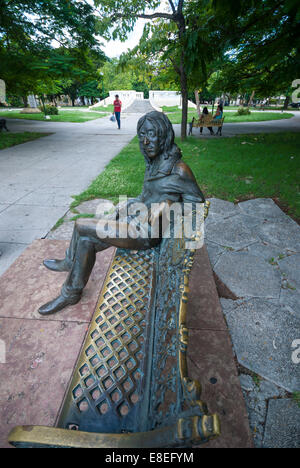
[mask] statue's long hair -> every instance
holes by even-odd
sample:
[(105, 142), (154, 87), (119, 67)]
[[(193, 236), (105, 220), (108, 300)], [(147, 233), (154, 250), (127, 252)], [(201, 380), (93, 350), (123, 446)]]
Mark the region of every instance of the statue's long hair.
[[(146, 114), (139, 119), (137, 126), (138, 135), (142, 126), (145, 122), (147, 120), (152, 123), (152, 124), (157, 131), (159, 136), (162, 143), (162, 149), (163, 159), (165, 160), (170, 158), (174, 162), (182, 157), (181, 151), (174, 141), (175, 136), (173, 128), (171, 123), (167, 116), (163, 112), (153, 111)], [(149, 165), (151, 161), (149, 157), (144, 153), (142, 145), (140, 141), (140, 147), (141, 151), (145, 158), (146, 165)]]

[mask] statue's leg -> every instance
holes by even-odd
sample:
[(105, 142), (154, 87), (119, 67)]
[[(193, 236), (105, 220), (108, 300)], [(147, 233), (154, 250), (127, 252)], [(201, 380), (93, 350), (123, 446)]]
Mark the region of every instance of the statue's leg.
[(68, 305), (74, 305), (81, 299), (82, 292), (88, 281), (95, 263), (96, 256), (96, 252), (107, 249), (110, 245), (95, 239), (81, 236), (77, 232), (76, 248), (74, 253), (74, 257), (70, 271), (61, 291), (61, 295), (55, 299), (39, 308), (39, 313), (43, 315), (49, 315), (58, 312)]
[(71, 270), (75, 255), (77, 243), (79, 238), (79, 235), (77, 229), (76, 224), (75, 224), (70, 244), (66, 252), (65, 258), (61, 260), (55, 259), (47, 259), (43, 261), (44, 266), (53, 271), (61, 272), (65, 271), (69, 271)]
[[(134, 223), (131, 227), (127, 220), (127, 219), (115, 221), (108, 219), (79, 219), (76, 225), (78, 234), (81, 236), (87, 237), (101, 243), (102, 242), (109, 246), (113, 246), (133, 250), (143, 250), (151, 248), (155, 246), (160, 242), (160, 238), (149, 238), (148, 223), (146, 223), (140, 227), (140, 231), (134, 230)], [(135, 237), (138, 231), (140, 237)]]
[[(74, 305), (80, 300), (82, 292), (87, 283), (95, 262), (97, 252), (104, 250), (112, 246), (136, 250), (147, 249), (157, 245), (160, 240), (158, 239), (138, 238), (138, 239), (130, 237), (130, 227), (126, 221), (119, 222), (116, 230), (116, 223), (110, 220), (84, 219), (76, 221), (71, 242), (66, 254), (66, 258), (62, 261), (52, 260), (52, 262), (64, 262), (71, 265), (68, 276), (62, 288), (61, 295), (57, 298), (44, 305), (39, 309), (39, 313), (43, 315), (49, 315), (57, 312), (68, 305)], [(124, 236), (127, 232), (127, 237), (120, 237), (121, 232)], [(145, 233), (148, 230), (146, 226)]]
[(62, 295), (67, 298), (80, 299), (82, 292), (88, 281), (96, 260), (96, 252), (107, 249), (110, 246), (100, 241), (96, 241), (97, 245), (96, 245), (94, 240), (90, 238), (80, 236), (77, 242), (75, 257), (71, 269), (62, 289)]

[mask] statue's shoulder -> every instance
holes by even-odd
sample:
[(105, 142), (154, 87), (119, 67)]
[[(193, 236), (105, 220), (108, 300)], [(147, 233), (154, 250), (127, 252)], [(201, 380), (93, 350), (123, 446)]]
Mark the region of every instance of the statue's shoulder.
[(193, 173), (189, 166), (184, 162), (181, 160), (180, 160), (176, 162), (171, 173), (179, 175), (181, 177), (188, 178), (194, 181), (195, 181), (195, 178)]

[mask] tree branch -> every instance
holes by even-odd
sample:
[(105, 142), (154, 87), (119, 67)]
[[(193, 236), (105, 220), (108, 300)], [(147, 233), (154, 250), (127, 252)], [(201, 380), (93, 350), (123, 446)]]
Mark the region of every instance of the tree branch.
[(168, 57), (168, 58), (171, 62), (175, 70), (179, 75), (180, 76), (181, 74), (181, 70), (176, 63), (171, 57)]
[[(175, 20), (175, 15), (173, 14), (163, 13), (157, 12), (159, 13), (147, 14), (131, 14), (131, 16), (138, 18), (148, 19), (163, 18), (171, 20)], [(126, 15), (119, 13), (114, 13), (112, 17), (112, 19), (115, 18), (124, 18), (128, 15)]]
[(184, 0), (179, 0), (178, 4), (178, 8), (177, 10), (178, 14), (182, 14)]
[(168, 0), (174, 15), (176, 14), (176, 10), (174, 4), (172, 0)]

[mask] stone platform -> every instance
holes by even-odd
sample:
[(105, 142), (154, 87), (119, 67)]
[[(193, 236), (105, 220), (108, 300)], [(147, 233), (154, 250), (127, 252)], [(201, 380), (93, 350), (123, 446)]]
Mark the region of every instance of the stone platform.
[[(57, 295), (67, 273), (53, 273), (43, 267), (42, 262), (44, 258), (63, 257), (68, 242), (53, 240), (38, 240), (33, 243), (16, 261), (1, 278), (0, 291), (1, 304), (0, 315), (0, 339), (6, 344), (6, 363), (0, 364), (1, 379), (0, 386), (0, 447), (9, 447), (6, 441), (9, 431), (16, 425), (55, 425), (64, 395), (67, 388), (103, 283), (114, 254), (113, 248), (97, 255), (97, 261), (81, 302), (75, 306), (66, 308), (63, 312), (47, 317), (41, 317), (37, 311), (39, 306)], [(201, 447), (228, 447), (236, 448), (253, 446), (246, 410), (227, 328), (219, 301), (206, 248), (197, 252), (190, 280), (189, 310), (188, 314), (189, 340), (188, 356), (189, 374), (191, 378), (198, 379), (202, 384), (203, 390), (202, 399), (207, 402), (210, 411), (219, 413), (221, 421), (222, 435), (217, 439)]]

